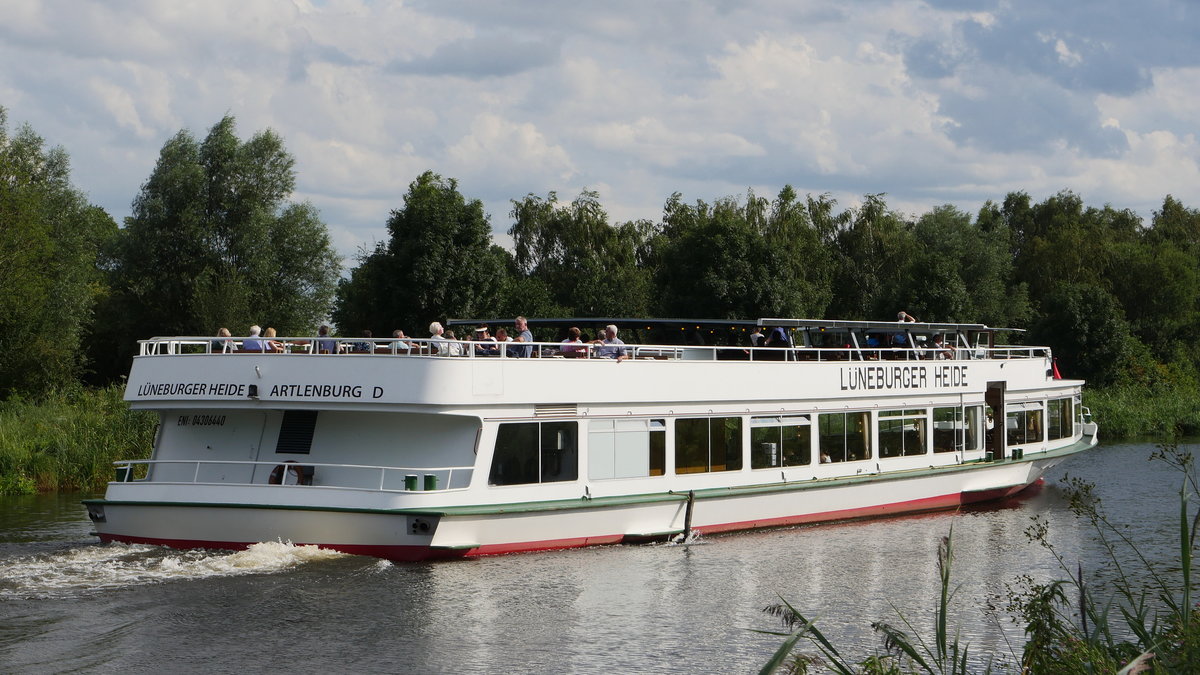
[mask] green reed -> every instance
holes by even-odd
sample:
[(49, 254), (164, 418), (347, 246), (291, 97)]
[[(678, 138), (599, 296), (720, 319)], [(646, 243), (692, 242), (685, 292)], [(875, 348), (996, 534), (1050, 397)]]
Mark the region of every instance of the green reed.
[(38, 400), (15, 397), (0, 403), (0, 493), (15, 494), (60, 490), (101, 490), (113, 474), (112, 461), (149, 457), (157, 416), (146, 411), (132, 411), (122, 399), (123, 385), (118, 384), (100, 389), (78, 388), (54, 392)]
[(1189, 386), (1168, 386), (1154, 387), (1135, 384), (1125, 384), (1099, 389), (1087, 389), (1084, 394), (1084, 404), (1089, 406), (1096, 419), (1100, 421), (1103, 438), (1118, 439), (1185, 436), (1200, 434), (1200, 392)]
[[(763, 611), (782, 620), (788, 632), (757, 631), (787, 637), (760, 672), (765, 675), (781, 668), (790, 673), (825, 672), (900, 675), (919, 673), (945, 675), (972, 672), (1004, 672), (1037, 674), (1148, 673), (1200, 673), (1200, 612), (1192, 570), (1200, 521), (1200, 509), (1194, 508), (1200, 481), (1192, 452), (1168, 443), (1159, 446), (1149, 459), (1168, 463), (1181, 475), (1177, 537), (1179, 560), (1157, 563), (1143, 556), (1131, 534), (1140, 528), (1110, 521), (1090, 482), (1064, 477), (1064, 489), (1073, 513), (1088, 524), (1106, 554), (1103, 586), (1093, 587), (1080, 565), (1073, 565), (1053, 546), (1047, 521), (1036, 515), (1026, 533), (1030, 541), (1045, 548), (1059, 564), (1062, 578), (1042, 583), (1024, 574), (1007, 584), (1007, 598), (995, 598), (994, 608), (1024, 625), (1026, 640), (1019, 654), (993, 655), (985, 668), (970, 671), (967, 661), (968, 645), (961, 644), (957, 632), (952, 635), (946, 622), (953, 594), (950, 575), (951, 541), (947, 536), (939, 548), (940, 596), (931, 637), (924, 634), (897, 610), (903, 629), (879, 621), (871, 625), (882, 637), (882, 651), (858, 662), (848, 659), (805, 617), (785, 601)], [(804, 652), (796, 647), (803, 641), (814, 645), (816, 652)]]

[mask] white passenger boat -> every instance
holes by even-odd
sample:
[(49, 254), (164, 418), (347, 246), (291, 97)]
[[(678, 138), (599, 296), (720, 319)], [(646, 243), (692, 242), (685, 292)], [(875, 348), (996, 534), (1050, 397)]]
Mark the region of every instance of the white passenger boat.
[[(280, 339), (281, 353), (248, 352), (214, 338), (176, 337), (143, 340), (124, 395), (133, 408), (158, 411), (159, 423), (150, 460), (121, 462), (104, 498), (84, 502), (101, 540), (230, 549), (278, 540), (400, 560), (445, 558), (592, 545), (941, 509), (1011, 495), (1040, 480), (1048, 468), (1097, 443), (1097, 431), (1080, 399), (1083, 381), (1059, 378), (1048, 347), (996, 345), (999, 330), (980, 325), (767, 319), (749, 322), (625, 320), (621, 331), (659, 337), (626, 343), (624, 358), (606, 358), (614, 349), (588, 344), (568, 348), (557, 342), (479, 349), (481, 343), (436, 340)], [(792, 343), (785, 347), (714, 346), (744, 340), (756, 326), (784, 329)], [(610, 320), (582, 319), (573, 323), (590, 331)]]

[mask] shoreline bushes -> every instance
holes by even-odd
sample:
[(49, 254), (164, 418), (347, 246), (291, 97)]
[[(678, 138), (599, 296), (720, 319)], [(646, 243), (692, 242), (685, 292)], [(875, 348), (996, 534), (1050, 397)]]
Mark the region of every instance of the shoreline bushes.
[(12, 397), (0, 403), (0, 494), (24, 494), (62, 490), (101, 490), (113, 474), (112, 461), (146, 458), (151, 451), (157, 416), (152, 412), (131, 410), (122, 399), (125, 384), (119, 383), (98, 389), (79, 387), (51, 392), (38, 399)]

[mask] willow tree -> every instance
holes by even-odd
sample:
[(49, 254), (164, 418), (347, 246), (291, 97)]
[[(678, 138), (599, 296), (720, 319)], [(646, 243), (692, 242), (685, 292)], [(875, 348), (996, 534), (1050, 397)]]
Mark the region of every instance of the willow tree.
[(103, 290), (97, 265), (97, 253), (105, 241), (115, 235), (117, 224), (102, 210), (92, 205), (71, 185), (68, 153), (60, 147), (47, 148), (44, 141), (27, 124), (9, 136), (5, 110), (0, 107), (0, 267), (3, 271), (3, 289), (0, 293), (0, 397), (12, 392), (35, 394), (71, 383), (86, 367), (82, 340), (91, 324), (94, 303)]
[(202, 143), (184, 129), (165, 143), (153, 172), (136, 197), (114, 256), (114, 305), (125, 319), (125, 332), (130, 339), (162, 334), (206, 335), (225, 325), (237, 335), (253, 323), (276, 327), (281, 334), (307, 334), (330, 312), (340, 266), (326, 227), (312, 204), (288, 202), (295, 185), (294, 160), (275, 131), (265, 130), (242, 142), (235, 134), (235, 118), (227, 116), (213, 126)]

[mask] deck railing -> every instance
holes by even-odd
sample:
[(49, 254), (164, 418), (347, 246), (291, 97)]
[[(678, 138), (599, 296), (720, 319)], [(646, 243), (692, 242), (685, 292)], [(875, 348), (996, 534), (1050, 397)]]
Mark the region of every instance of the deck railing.
[[(277, 485), (288, 488), (300, 479), (293, 473), (289, 482), (289, 472), (294, 472), (312, 477), (305, 487), (352, 489), (385, 492), (439, 492), (467, 490), (474, 471), (474, 466), (442, 467), (401, 467), (313, 462), (294, 460), (284, 461), (202, 460), (124, 460), (114, 462), (117, 483), (130, 482), (237, 486), (254, 485)], [(272, 473), (278, 474), (280, 482), (271, 482)], [(229, 480), (229, 474), (238, 474)]]
[[(586, 359), (613, 358), (617, 347), (592, 343), (566, 344), (556, 342), (508, 343), (420, 339), (348, 338), (273, 338), (269, 350), (245, 350), (246, 338), (158, 337), (139, 341), (140, 356), (222, 354), (235, 357), (240, 355), (305, 356), (324, 358), (341, 357), (497, 358), (522, 359), (527, 358)], [(1039, 359), (1050, 357), (1050, 348), (1042, 346), (960, 347), (955, 349), (932, 347), (765, 347), (626, 344), (621, 347), (626, 357), (638, 360), (697, 361), (790, 361), (794, 362), (918, 360)]]

